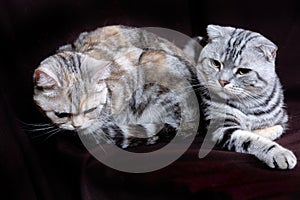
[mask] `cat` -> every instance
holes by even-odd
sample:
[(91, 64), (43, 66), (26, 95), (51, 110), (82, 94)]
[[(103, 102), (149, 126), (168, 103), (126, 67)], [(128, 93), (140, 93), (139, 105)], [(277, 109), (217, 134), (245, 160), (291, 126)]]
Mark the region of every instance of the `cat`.
[(169, 41), (142, 29), (118, 25), (99, 28), (93, 31), (81, 33), (74, 43), (61, 46), (56, 53), (43, 60), (34, 72), (34, 101), (46, 116), (50, 119), (52, 124), (63, 130), (71, 131), (83, 136), (91, 137), (97, 144), (102, 142), (113, 143), (120, 147), (124, 148), (142, 143), (152, 144), (165, 137), (170, 138), (180, 127), (184, 126), (188, 129), (197, 124), (189, 122), (197, 120), (197, 102), (190, 101), (190, 92), (185, 89), (197, 79), (195, 75), (195, 63), (189, 59), (183, 51)]
[(219, 147), (238, 152), (253, 154), (271, 168), (286, 169), (291, 169), (296, 166), (297, 160), (293, 152), (285, 148), (273, 141), (282, 135), (282, 133), (286, 130), (288, 118), (285, 108), (282, 87), (278, 77), (275, 71), (275, 62), (277, 47), (274, 43), (259, 33), (243, 29), (224, 26), (212, 25), (207, 25), (207, 38), (197, 37), (198, 41), (207, 42), (202, 50), (196, 40), (191, 40), (184, 49), (187, 54), (197, 62), (197, 74), (199, 81), (202, 85), (201, 95), (203, 100), (202, 105), (206, 121), (216, 120), (220, 124), (214, 124), (211, 136), (212, 141), (216, 142)]

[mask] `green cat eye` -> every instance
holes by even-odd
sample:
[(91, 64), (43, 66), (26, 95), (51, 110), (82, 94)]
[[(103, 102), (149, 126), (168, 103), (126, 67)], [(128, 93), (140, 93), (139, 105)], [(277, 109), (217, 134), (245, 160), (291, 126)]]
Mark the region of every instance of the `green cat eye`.
[(219, 69), (221, 68), (221, 64), (218, 60), (212, 59), (211, 58), (211, 62), (212, 66), (213, 66)]
[(236, 74), (243, 75), (248, 73), (252, 71), (251, 69), (245, 68), (241, 68), (237, 69), (237, 70)]

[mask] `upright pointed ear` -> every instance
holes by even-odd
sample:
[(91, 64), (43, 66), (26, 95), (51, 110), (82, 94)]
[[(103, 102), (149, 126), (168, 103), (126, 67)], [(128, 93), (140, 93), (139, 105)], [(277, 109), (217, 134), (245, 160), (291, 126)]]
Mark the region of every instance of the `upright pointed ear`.
[(274, 44), (270, 42), (266, 43), (265, 43), (255, 46), (260, 50), (258, 51), (262, 52), (266, 59), (271, 62), (275, 61), (276, 55), (276, 53), (278, 49), (278, 47)]
[(35, 85), (38, 87), (45, 89), (54, 89), (57, 87), (61, 87), (61, 85), (56, 75), (50, 70), (46, 68), (37, 68), (34, 73), (34, 77)]

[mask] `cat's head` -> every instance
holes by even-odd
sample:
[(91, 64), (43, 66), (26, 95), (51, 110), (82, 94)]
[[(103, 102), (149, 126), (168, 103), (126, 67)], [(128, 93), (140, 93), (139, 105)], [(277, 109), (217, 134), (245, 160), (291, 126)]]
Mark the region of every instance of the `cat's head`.
[(92, 125), (104, 123), (104, 119), (100, 119), (99, 117), (104, 105), (106, 104), (108, 92), (105, 81), (108, 77), (110, 72), (109, 68), (110, 64), (108, 61), (98, 60), (82, 53), (68, 52), (61, 52), (49, 57), (41, 62), (40, 66), (34, 71), (34, 99), (36, 103), (54, 124), (61, 128), (66, 130), (79, 131), (87, 129)]
[(225, 27), (214, 25), (207, 26), (208, 42), (201, 52), (198, 61), (198, 70), (202, 80), (208, 87), (210, 91), (225, 99), (239, 99), (251, 96), (261, 95), (269, 85), (273, 84), (276, 76), (275, 71), (275, 61), (277, 46), (265, 37), (258, 33), (246, 30), (229, 27)]

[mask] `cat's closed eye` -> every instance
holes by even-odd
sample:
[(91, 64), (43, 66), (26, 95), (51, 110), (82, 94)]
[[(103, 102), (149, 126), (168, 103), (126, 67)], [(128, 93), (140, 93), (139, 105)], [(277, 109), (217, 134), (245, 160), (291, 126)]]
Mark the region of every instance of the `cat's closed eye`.
[(71, 117), (71, 114), (70, 113), (62, 112), (54, 112), (55, 115), (59, 118), (67, 118)]
[(237, 69), (237, 70), (236, 74), (243, 75), (248, 73), (252, 71), (251, 69), (247, 68), (241, 68)]
[(84, 114), (87, 114), (92, 112), (98, 108), (96, 107), (94, 107), (89, 109), (85, 111), (84, 110)]

